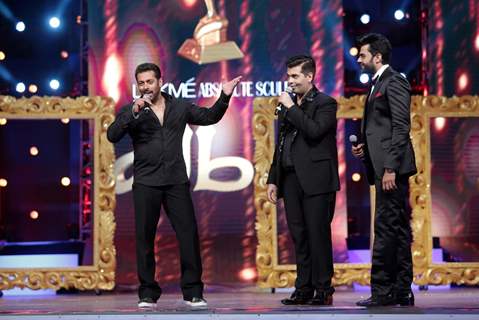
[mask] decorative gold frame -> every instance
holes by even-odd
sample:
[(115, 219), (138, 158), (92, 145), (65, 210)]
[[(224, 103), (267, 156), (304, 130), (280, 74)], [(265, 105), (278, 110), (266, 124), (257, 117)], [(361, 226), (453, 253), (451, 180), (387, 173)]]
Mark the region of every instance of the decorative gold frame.
[[(474, 285), (479, 283), (479, 262), (432, 264), (431, 208), (430, 145), (429, 120), (432, 117), (479, 117), (479, 98), (470, 96), (448, 98), (435, 96), (413, 96), (411, 104), (411, 134), (416, 156), (418, 174), (410, 178), (410, 201), (412, 208), (412, 227), (414, 240), (412, 247), (414, 270), (414, 283), (421, 285), (432, 284), (436, 285), (453, 283)], [(266, 187), (267, 177), (273, 154), (275, 141), (274, 122), (274, 109), (277, 104), (277, 98), (256, 98), (254, 102), (253, 135), (256, 144), (254, 158), (255, 166), (254, 189), (254, 202), (257, 214), (256, 223), (258, 242), (256, 258), (258, 273), (258, 286), (265, 288), (293, 287), (296, 276), (295, 265), (278, 265), (276, 207), (267, 200)], [(356, 283), (364, 285), (370, 283), (370, 264), (335, 264), (333, 283), (339, 285)], [(337, 118), (362, 118), (365, 96), (356, 96), (349, 98), (339, 97)]]
[(80, 97), (75, 99), (55, 97), (34, 97), (17, 99), (10, 96), (0, 96), (0, 118), (13, 119), (60, 119), (64, 118), (77, 119), (92, 119), (94, 123), (94, 211), (93, 215), (94, 227), (93, 238), (94, 244), (93, 265), (81, 266), (74, 268), (36, 268), (6, 269), (0, 268), (0, 291), (15, 287), (35, 289), (45, 289), (76, 288), (80, 290), (113, 290), (115, 283), (116, 252), (113, 241), (115, 228), (114, 214), (115, 202), (113, 165), (115, 160), (113, 147), (106, 137), (106, 129), (114, 119), (114, 103), (111, 98), (97, 97)]

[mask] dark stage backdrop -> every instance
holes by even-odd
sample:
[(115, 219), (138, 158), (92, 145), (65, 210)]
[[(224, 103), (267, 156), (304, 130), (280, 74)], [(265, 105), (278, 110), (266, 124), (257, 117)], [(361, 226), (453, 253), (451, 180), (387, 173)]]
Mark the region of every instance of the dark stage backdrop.
[[(204, 0), (124, 1), (123, 0), (89, 1), (89, 83), (90, 95), (110, 95), (118, 102), (117, 108), (131, 101), (135, 65), (149, 60), (160, 64), (166, 84), (164, 90), (178, 96), (186, 98), (203, 106), (210, 106), (215, 100), (211, 90), (222, 79), (242, 75), (243, 81), (222, 121), (211, 127), (191, 127), (186, 130), (184, 138), (184, 151), (191, 182), (199, 227), (204, 268), (204, 282), (209, 283), (250, 282), (255, 280), (255, 213), (253, 201), (253, 172), (252, 105), (254, 97), (277, 96), (285, 87), (285, 61), (288, 56), (299, 54), (311, 54), (317, 62), (316, 84), (322, 91), (337, 97), (343, 93), (342, 11), (341, 0), (296, 1), (293, 7), (290, 0), (262, 1), (214, 1), (218, 13), (229, 21), (227, 36), (229, 41), (234, 41), (244, 54), (242, 59), (217, 62), (200, 66), (179, 56), (177, 52), (184, 41), (192, 36), (199, 19), (207, 14)], [(116, 240), (118, 262), (117, 284), (136, 284), (134, 224), (131, 188), (132, 149), (130, 140), (126, 138), (116, 145), (117, 200), (116, 217), (117, 225)], [(156, 240), (158, 278), (162, 284), (178, 281), (180, 268), (176, 241), (168, 220), (162, 212)], [(338, 193), (337, 211), (333, 225), (334, 231), (335, 261), (346, 262), (346, 206), (344, 194)], [(295, 261), (291, 250), (282, 251), (281, 261)], [(344, 122), (339, 122), (338, 139), (344, 139)], [(287, 234), (284, 219), (279, 218), (280, 234)], [(341, 177), (344, 186), (344, 163), (342, 159)], [(344, 159), (344, 147), (340, 147), (340, 158)]]
[[(215, 99), (213, 90), (221, 79), (243, 74), (244, 84), (239, 88), (224, 119), (217, 125), (206, 128), (190, 127), (185, 133), (184, 150), (196, 207), (202, 245), (206, 283), (254, 281), (256, 241), (254, 227), (255, 218), (252, 180), (254, 143), (251, 136), (252, 104), (254, 97), (277, 96), (284, 88), (284, 62), (287, 56), (300, 53), (310, 53), (318, 64), (316, 83), (320, 89), (336, 97), (343, 93), (342, 9), (340, 0), (288, 1), (215, 1), (217, 12), (229, 21), (227, 39), (235, 42), (244, 54), (242, 59), (223, 61), (201, 66), (179, 56), (176, 52), (187, 38), (191, 38), (199, 19), (207, 13), (204, 0), (120, 1), (89, 1), (89, 80), (90, 94), (112, 96), (120, 106), (132, 100), (135, 65), (151, 60), (161, 66), (166, 84), (164, 90), (202, 105), (211, 105)], [(477, 169), (472, 160), (478, 157), (475, 122), (450, 119), (438, 119), (431, 122), (432, 197), (434, 202), (432, 225), (433, 236), (439, 237), (445, 250), (451, 254), (450, 258), (460, 261), (477, 261), (479, 226), (477, 222)], [(479, 41), (479, 5), (474, 1), (452, 1), (428, 0), (427, 4), (428, 34), (422, 57), (426, 67), (428, 83), (427, 94), (448, 96), (478, 93)], [(131, 197), (131, 170), (132, 158), (130, 141), (126, 138), (116, 146), (118, 183), (116, 216), (117, 224), (116, 242), (118, 251), (118, 284), (136, 283), (134, 252), (133, 212)], [(160, 222), (157, 240), (159, 279), (162, 283), (177, 282), (179, 275), (177, 244), (167, 218), (163, 216)], [(338, 194), (338, 203), (333, 224), (335, 262), (348, 262), (345, 240), (347, 233), (345, 190), (352, 186), (346, 184), (346, 145), (339, 143), (341, 190)], [(280, 263), (292, 263), (294, 259), (284, 217), (280, 211), (278, 218)], [(343, 141), (346, 131), (344, 121), (338, 121), (338, 141)], [(454, 159), (450, 154), (461, 155)]]
[(465, 1), (437, 0), (426, 1), (428, 8), (429, 29), (427, 50), (422, 54), (428, 64), (429, 94), (446, 96), (459, 95), (478, 95), (479, 89), (479, 2), (472, 0)]
[[(447, 253), (445, 258), (451, 261), (466, 262), (479, 261), (479, 164), (477, 160), (479, 155), (479, 118), (436, 118), (431, 121), (431, 152), (432, 236), (439, 238), (441, 246)], [(429, 27), (428, 47), (426, 59), (428, 65), (429, 95), (453, 96), (478, 95), (479, 91), (479, 3), (475, 1), (451, 1), (429, 0), (428, 5)]]

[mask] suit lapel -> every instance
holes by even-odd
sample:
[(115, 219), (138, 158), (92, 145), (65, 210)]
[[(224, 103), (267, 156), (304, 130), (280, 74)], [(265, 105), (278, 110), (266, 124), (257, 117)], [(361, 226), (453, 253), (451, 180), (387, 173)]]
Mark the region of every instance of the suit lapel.
[[(361, 123), (361, 134), (364, 136), (367, 119), (368, 114), (371, 107), (370, 102), (370, 98), (373, 92), (371, 92), (371, 87), (368, 91), (368, 95), (366, 97), (363, 113), (363, 119)], [(376, 86), (375, 87), (376, 89)]]
[(303, 102), (300, 106), (303, 110), (309, 117), (313, 118), (315, 109), (317, 107), (313, 105), (313, 102), (316, 97), (319, 93), (319, 91), (313, 84), (313, 88), (309, 91), (305, 97), (304, 96)]
[(363, 116), (363, 120), (361, 126), (361, 133), (364, 134), (366, 124), (368, 116), (373, 110), (374, 108), (374, 101), (376, 98), (376, 96), (379, 91), (382, 87), (386, 79), (390, 77), (394, 72), (392, 68), (389, 66), (390, 67), (386, 68), (377, 81), (372, 92), (369, 89), (369, 93), (366, 98)]
[(381, 75), (376, 84), (374, 87), (374, 89), (371, 93), (371, 96), (368, 101), (372, 106), (374, 99), (378, 98), (376, 96), (384, 84), (386, 79), (393, 75), (394, 72), (392, 68), (390, 67), (388, 67)]
[(364, 136), (365, 126), (367, 119), (368, 102), (369, 94), (368, 95), (366, 98), (365, 104), (364, 106), (363, 115), (361, 123), (361, 135)]

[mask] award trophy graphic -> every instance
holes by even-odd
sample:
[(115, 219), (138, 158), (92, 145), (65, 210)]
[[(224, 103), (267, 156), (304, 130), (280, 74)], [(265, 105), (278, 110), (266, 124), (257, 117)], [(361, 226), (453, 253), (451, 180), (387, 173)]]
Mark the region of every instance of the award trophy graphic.
[(226, 37), (227, 33), (228, 20), (218, 15), (215, 10), (213, 0), (205, 0), (207, 11), (207, 15), (201, 18), (194, 32), (193, 39), (187, 39), (183, 44), (178, 51), (179, 55), (200, 65), (210, 63), (226, 60), (242, 58), (244, 55), (234, 41), (227, 41)]

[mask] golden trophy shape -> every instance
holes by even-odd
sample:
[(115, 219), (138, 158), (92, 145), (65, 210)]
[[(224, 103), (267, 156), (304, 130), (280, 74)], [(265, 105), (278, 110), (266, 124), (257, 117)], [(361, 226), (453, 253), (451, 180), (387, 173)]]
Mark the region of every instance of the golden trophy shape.
[(178, 51), (179, 55), (201, 65), (225, 60), (242, 58), (244, 55), (238, 47), (235, 42), (226, 40), (228, 20), (218, 15), (214, 7), (213, 0), (205, 0), (207, 11), (207, 15), (201, 18), (195, 29), (193, 39), (187, 39), (183, 44)]

